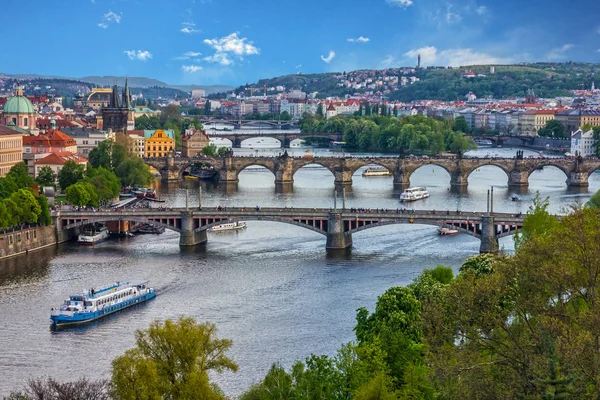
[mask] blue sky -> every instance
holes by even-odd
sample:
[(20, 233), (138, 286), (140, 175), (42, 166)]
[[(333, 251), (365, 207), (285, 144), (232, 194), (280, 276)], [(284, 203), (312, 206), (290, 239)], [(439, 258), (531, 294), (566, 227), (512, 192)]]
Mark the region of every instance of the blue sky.
[(156, 78), (172, 84), (242, 84), (264, 78), (299, 72), (310, 73), (416, 65), (416, 53), (421, 53), (424, 65), (462, 65), (476, 63), (513, 63), (525, 61), (577, 61), (600, 62), (600, 0), (574, 0), (569, 2), (549, 0), (273, 0), (2, 0), (0, 9), (6, 22), (0, 25), (3, 46), (0, 55), (0, 73), (30, 73), (78, 77), (89, 75), (123, 75)]

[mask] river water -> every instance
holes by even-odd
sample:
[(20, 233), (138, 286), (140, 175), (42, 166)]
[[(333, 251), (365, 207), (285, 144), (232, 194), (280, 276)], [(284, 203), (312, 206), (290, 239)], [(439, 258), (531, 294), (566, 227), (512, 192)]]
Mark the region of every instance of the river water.
[[(231, 396), (237, 395), (262, 377), (274, 361), (286, 366), (313, 353), (333, 355), (342, 343), (352, 340), (355, 310), (362, 305), (372, 309), (378, 296), (391, 286), (407, 284), (425, 268), (443, 264), (457, 269), (466, 258), (478, 253), (479, 241), (467, 235), (439, 237), (434, 226), (396, 225), (367, 230), (354, 235), (352, 252), (341, 255), (328, 255), (325, 250), (325, 238), (317, 233), (292, 225), (250, 221), (245, 231), (210, 234), (206, 247), (182, 250), (178, 246), (179, 235), (172, 232), (106, 241), (93, 248), (80, 248), (70, 243), (0, 263), (0, 396), (24, 384), (28, 378), (48, 375), (64, 380), (73, 380), (78, 377), (109, 378), (111, 360), (133, 346), (135, 330), (146, 328), (152, 320), (172, 318), (183, 315), (217, 323), (220, 336), (234, 339), (230, 355), (240, 366), (239, 373), (214, 377), (220, 386)], [(600, 175), (592, 175), (588, 192), (578, 193), (567, 190), (564, 173), (549, 166), (531, 176), (529, 190), (512, 202), (505, 173), (494, 167), (481, 168), (470, 176), (466, 193), (454, 193), (449, 190), (450, 177), (442, 168), (424, 166), (412, 175), (412, 184), (427, 186), (432, 198), (414, 204), (415, 208), (485, 210), (487, 189), (494, 185), (496, 211), (526, 212), (536, 191), (550, 198), (551, 210), (557, 212), (577, 202), (585, 202), (600, 186)], [(241, 173), (238, 191), (231, 193), (211, 185), (204, 187), (203, 206), (256, 206), (332, 207), (335, 178), (324, 168), (305, 167), (296, 173), (293, 193), (275, 193), (273, 175), (265, 169), (249, 168)], [(83, 327), (55, 332), (49, 328), (50, 307), (60, 304), (66, 296), (90, 287), (130, 278), (148, 279), (163, 292), (158, 298), (148, 303)], [(358, 170), (352, 189), (347, 192), (347, 207), (396, 208), (400, 206), (390, 178), (363, 178)], [(191, 206), (197, 205), (197, 182), (189, 181), (170, 187), (158, 184), (161, 196), (172, 206), (183, 206), (188, 188)], [(479, 149), (473, 155), (513, 156), (515, 149)], [(508, 252), (513, 249), (512, 238), (503, 238), (500, 243)], [(259, 153), (280, 152), (276, 149), (259, 149)], [(256, 153), (256, 149), (242, 149), (238, 152)], [(295, 149), (298, 154), (307, 150)]]

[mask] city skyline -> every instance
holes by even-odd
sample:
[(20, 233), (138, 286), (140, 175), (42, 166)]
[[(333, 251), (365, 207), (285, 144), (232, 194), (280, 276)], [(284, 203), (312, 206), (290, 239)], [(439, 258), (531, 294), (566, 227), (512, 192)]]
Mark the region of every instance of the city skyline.
[[(578, 7), (551, 7), (539, 0), (522, 3), (512, 0), (499, 4), (486, 1), (464, 0), (445, 2), (434, 0), (376, 0), (369, 4), (353, 0), (340, 4), (307, 1), (301, 5), (287, 0), (273, 4), (264, 0), (257, 4), (231, 0), (181, 0), (165, 3), (153, 0), (143, 3), (121, 0), (70, 0), (55, 4), (36, 4), (34, 11), (12, 0), (4, 6), (6, 15), (28, 15), (21, 24), (33, 28), (63, 21), (65, 27), (54, 32), (55, 38), (64, 32), (63, 40), (46, 41), (46, 59), (32, 58), (23, 41), (42, 42), (39, 29), (20, 29), (20, 41), (5, 41), (5, 50), (0, 57), (1, 72), (79, 77), (89, 75), (124, 75), (154, 78), (173, 84), (219, 84), (238, 85), (264, 78), (295, 73), (318, 73), (416, 65), (420, 53), (422, 66), (439, 65), (501, 64), (542, 61), (575, 61), (600, 62), (600, 25), (594, 17), (600, 9), (600, 4), (589, 0), (579, 1)], [(5, 24), (1, 31), (5, 37), (12, 35)], [(583, 29), (559, 21), (576, 21)], [(590, 12), (581, 13), (583, 7)]]

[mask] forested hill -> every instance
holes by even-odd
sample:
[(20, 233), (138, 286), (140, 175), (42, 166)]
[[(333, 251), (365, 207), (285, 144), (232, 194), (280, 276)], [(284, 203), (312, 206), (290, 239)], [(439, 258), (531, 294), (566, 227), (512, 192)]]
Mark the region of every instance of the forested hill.
[[(248, 88), (253, 87), (262, 93), (265, 83), (268, 89), (284, 85), (286, 90), (299, 89), (307, 93), (317, 92), (317, 97), (340, 96), (378, 90), (364, 88), (359, 89), (339, 87), (343, 81), (353, 77), (353, 82), (387, 76), (402, 78), (416, 77), (420, 80), (412, 84), (388, 86), (391, 92), (385, 95), (388, 100), (412, 101), (425, 99), (451, 101), (461, 99), (471, 91), (481, 98), (489, 96), (500, 99), (505, 98), (526, 96), (529, 89), (533, 89), (536, 95), (540, 97), (572, 96), (571, 90), (590, 88), (593, 80), (597, 79), (596, 74), (600, 72), (600, 64), (567, 62), (569, 63), (534, 63), (514, 65), (496, 65), (494, 74), (490, 73), (490, 66), (467, 66), (456, 68), (432, 67), (414, 70), (410, 68), (393, 68), (385, 70), (363, 70), (347, 72), (314, 74), (298, 74), (260, 80), (255, 83), (238, 87), (234, 92), (250, 94)], [(471, 78), (463, 77), (463, 72), (471, 70), (478, 75)], [(600, 86), (600, 78), (595, 84)]]

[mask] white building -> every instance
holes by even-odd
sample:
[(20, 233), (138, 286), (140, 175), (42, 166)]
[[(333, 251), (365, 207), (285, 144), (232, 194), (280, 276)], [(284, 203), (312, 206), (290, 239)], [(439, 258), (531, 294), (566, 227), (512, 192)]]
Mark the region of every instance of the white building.
[(594, 144), (593, 129), (585, 132), (580, 129), (572, 133), (571, 138), (571, 154), (575, 156), (575, 155), (579, 155), (585, 157), (594, 156), (596, 152)]
[(206, 97), (206, 93), (205, 90), (199, 89), (193, 89), (191, 95), (192, 93), (192, 98), (202, 98)]

